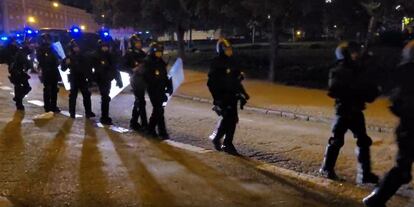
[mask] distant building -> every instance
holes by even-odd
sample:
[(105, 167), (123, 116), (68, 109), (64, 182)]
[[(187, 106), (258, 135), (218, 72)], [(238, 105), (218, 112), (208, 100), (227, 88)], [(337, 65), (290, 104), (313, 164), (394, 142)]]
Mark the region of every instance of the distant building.
[(58, 29), (68, 29), (73, 25), (77, 25), (81, 27), (86, 31), (94, 32), (100, 28), (94, 20), (92, 15), (81, 9), (63, 5), (59, 3), (46, 0), (0, 0), (0, 33), (10, 33), (23, 30), (25, 26), (29, 26), (35, 29), (49, 28)]
[[(211, 30), (205, 31), (193, 30), (191, 34), (191, 39), (194, 40), (205, 40), (218, 39), (221, 33), (221, 30), (217, 29), (219, 30)], [(177, 37), (176, 33), (172, 34), (166, 34), (157, 38), (160, 41), (168, 41), (172, 40), (173, 41), (177, 41)], [(186, 41), (190, 40), (190, 32), (186, 31), (188, 32), (185, 32), (184, 39)]]

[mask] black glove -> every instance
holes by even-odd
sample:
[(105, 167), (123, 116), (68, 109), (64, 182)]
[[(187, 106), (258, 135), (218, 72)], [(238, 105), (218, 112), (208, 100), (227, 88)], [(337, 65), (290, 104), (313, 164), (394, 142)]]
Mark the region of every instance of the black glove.
[[(240, 94), (237, 95), (237, 97), (240, 102), (240, 109), (243, 110), (245, 105), (247, 104), (247, 101), (249, 98), (247, 94), (240, 93)], [(247, 98), (246, 96), (247, 95)]]
[(117, 81), (116, 79), (116, 86), (118, 86), (120, 88), (124, 87), (123, 86), (123, 84), (122, 80), (118, 79)]

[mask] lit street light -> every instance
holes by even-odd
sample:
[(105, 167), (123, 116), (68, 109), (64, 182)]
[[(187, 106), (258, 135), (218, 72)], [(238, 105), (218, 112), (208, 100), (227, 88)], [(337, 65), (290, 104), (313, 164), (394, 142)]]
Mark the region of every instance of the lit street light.
[(59, 3), (55, 2), (52, 3), (53, 7), (58, 8), (59, 7)]
[(84, 25), (80, 25), (81, 30), (85, 31), (86, 30), (86, 26)]
[(35, 17), (31, 16), (30, 15), (27, 19), (28, 22), (31, 23), (36, 23), (36, 21)]

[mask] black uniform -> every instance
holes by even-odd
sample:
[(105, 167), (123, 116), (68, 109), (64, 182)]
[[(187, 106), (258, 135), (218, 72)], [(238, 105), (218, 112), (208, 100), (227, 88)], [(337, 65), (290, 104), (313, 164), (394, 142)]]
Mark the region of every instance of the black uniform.
[[(213, 134), (213, 142), (217, 151), (222, 149), (228, 152), (237, 153), (232, 142), (235, 132), (236, 126), (239, 120), (238, 115), (238, 101), (241, 100), (243, 105), (245, 104), (247, 95), (241, 82), (243, 78), (241, 71), (236, 65), (233, 58), (222, 54), (213, 60), (208, 76), (208, 87), (213, 97), (215, 106), (214, 109), (222, 118), (219, 122), (218, 127)], [(220, 141), (225, 135), (222, 147)]]
[(367, 183), (368, 182), (378, 182), (378, 177), (371, 172), (370, 153), (370, 147), (372, 144), (372, 140), (367, 134), (363, 112), (367, 102), (373, 102), (379, 94), (378, 88), (375, 83), (371, 82), (364, 66), (353, 61), (341, 61), (330, 71), (329, 86), (329, 96), (335, 99), (336, 111), (336, 117), (334, 122), (332, 131), (333, 135), (329, 140), (326, 150), (325, 157), (321, 172), (326, 173), (328, 178), (337, 179), (334, 169), (337, 158), (340, 150), (344, 144), (344, 139), (345, 133), (349, 130), (353, 131), (354, 136), (357, 140), (358, 152), (358, 159), (359, 165), (357, 182)]
[(44, 85), (44, 92), (43, 96), (44, 100), (44, 108), (46, 112), (58, 112), (60, 111), (57, 105), (57, 98), (59, 90), (58, 85), (58, 81), (60, 80), (60, 76), (58, 68), (59, 62), (58, 56), (50, 44), (44, 42), (40, 47), (37, 52), (37, 57), (39, 62), (39, 66), (41, 69), (41, 75), (42, 81)]
[(63, 70), (70, 69), (69, 81), (71, 87), (69, 97), (69, 111), (72, 118), (76, 118), (76, 102), (79, 91), (81, 91), (83, 98), (83, 103), (84, 105), (86, 118), (90, 118), (95, 116), (91, 109), (91, 94), (89, 90), (89, 84), (92, 80), (92, 69), (87, 57), (83, 54), (79, 52), (74, 52), (72, 51), (68, 57), (63, 61)]
[(23, 102), (23, 98), (32, 90), (28, 81), (30, 77), (27, 73), (30, 64), (27, 59), (27, 55), (31, 53), (29, 48), (26, 44), (22, 47), (18, 47), (14, 44), (8, 44), (4, 49), (3, 53), (6, 54), (7, 61), (9, 72), (9, 77), (10, 81), (14, 86), (14, 90), (15, 96), (13, 99), (16, 104), (16, 108), (19, 110), (24, 110)]
[(149, 56), (145, 58), (144, 65), (144, 79), (147, 84), (147, 89), (149, 97), (153, 107), (153, 110), (149, 121), (148, 130), (150, 134), (155, 136), (157, 135), (155, 129), (157, 126), (158, 130), (158, 135), (166, 140), (168, 138), (168, 134), (166, 128), (163, 103), (167, 101), (167, 97), (166, 92), (171, 93), (172, 86), (167, 75), (167, 65), (162, 58), (157, 58), (154, 54), (150, 54)]
[[(140, 129), (144, 129), (148, 127), (146, 108), (145, 94), (147, 86), (144, 77), (144, 69), (143, 64), (146, 54), (144, 51), (132, 48), (127, 51), (127, 52), (124, 58), (126, 68), (131, 75), (131, 85), (135, 96), (135, 100), (132, 112), (132, 117), (130, 123), (131, 128), (136, 129), (134, 130)], [(141, 120), (141, 124), (138, 123), (139, 118)]]
[(111, 125), (113, 120), (109, 117), (109, 107), (111, 99), (109, 95), (110, 94), (111, 84), (112, 80), (116, 79), (118, 87), (122, 87), (122, 82), (120, 74), (116, 67), (116, 63), (115, 58), (110, 52), (104, 52), (100, 49), (92, 56), (92, 65), (95, 70), (94, 77), (98, 85), (101, 95), (101, 117), (100, 121), (104, 124)]
[(386, 175), (372, 194), (365, 199), (364, 202), (367, 206), (374, 207), (378, 207), (385, 206), (385, 204), (397, 191), (403, 184), (408, 184), (412, 179), (412, 164), (414, 160), (414, 82), (412, 78), (414, 75), (414, 63), (410, 62), (399, 67), (395, 73), (397, 74), (393, 81), (396, 83), (395, 89), (391, 98), (392, 104), (391, 110), (395, 115), (399, 117), (400, 121), (399, 125), (396, 130), (398, 149), (396, 164)]

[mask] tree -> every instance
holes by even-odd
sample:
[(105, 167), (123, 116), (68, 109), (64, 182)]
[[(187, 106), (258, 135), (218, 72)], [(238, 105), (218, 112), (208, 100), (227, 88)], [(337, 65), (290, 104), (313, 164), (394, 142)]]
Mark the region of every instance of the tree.
[(268, 27), (268, 36), (270, 48), (269, 55), (270, 62), (268, 78), (270, 81), (274, 81), (275, 79), (279, 55), (278, 54), (279, 50), (278, 49), (280, 41), (279, 37), (285, 28), (291, 26), (302, 16), (310, 9), (315, 8), (311, 6), (311, 0), (280, 0), (276, 1), (268, 0), (243, 0), (242, 4), (251, 14), (250, 16), (257, 20), (264, 22)]

